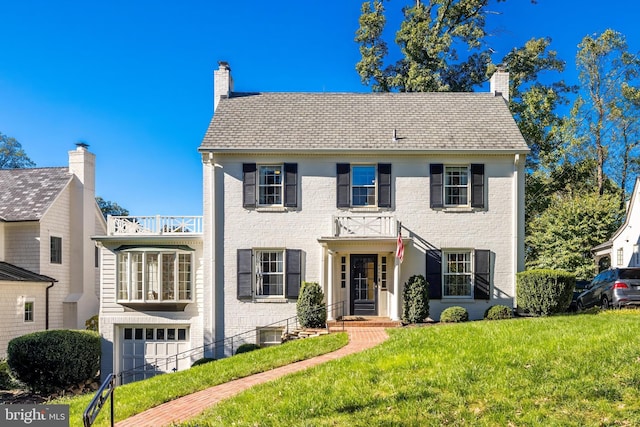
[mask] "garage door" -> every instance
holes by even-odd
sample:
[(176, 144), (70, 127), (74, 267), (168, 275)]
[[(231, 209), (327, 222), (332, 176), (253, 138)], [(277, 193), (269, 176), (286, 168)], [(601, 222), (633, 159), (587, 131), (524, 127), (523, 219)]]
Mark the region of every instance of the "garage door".
[(191, 363), (190, 357), (187, 351), (190, 347), (189, 342), (189, 329), (183, 326), (168, 327), (164, 326), (157, 326), (153, 327), (147, 326), (122, 327), (120, 332), (121, 346), (121, 358), (120, 371), (122, 375), (122, 384), (148, 378), (161, 373), (173, 372), (189, 368)]

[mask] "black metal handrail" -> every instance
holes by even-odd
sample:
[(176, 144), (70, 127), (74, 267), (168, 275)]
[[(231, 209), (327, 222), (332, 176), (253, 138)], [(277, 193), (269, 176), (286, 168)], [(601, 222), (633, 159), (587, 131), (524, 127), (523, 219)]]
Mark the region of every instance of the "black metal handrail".
[(90, 427), (95, 421), (106, 401), (106, 400), (110, 398), (110, 412), (111, 426), (114, 427), (114, 392), (116, 385), (116, 378), (113, 374), (109, 374), (96, 393), (94, 397), (83, 413), (83, 421), (84, 427)]

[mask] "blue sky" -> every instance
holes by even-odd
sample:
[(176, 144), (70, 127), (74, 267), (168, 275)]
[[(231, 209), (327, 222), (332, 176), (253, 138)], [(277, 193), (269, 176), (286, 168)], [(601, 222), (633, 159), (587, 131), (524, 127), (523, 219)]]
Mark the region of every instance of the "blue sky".
[[(211, 118), (213, 105), (212, 74), (220, 59), (230, 62), (237, 91), (369, 92), (369, 88), (362, 86), (354, 67), (360, 56), (354, 40), (362, 0), (255, 1), (189, 0), (176, 1), (128, 0), (91, 1), (67, 0), (0, 0), (0, 132), (16, 138), (39, 167), (67, 165), (67, 153), (77, 141), (86, 141), (97, 157), (96, 194), (130, 209), (131, 215), (200, 215), (202, 211), (202, 177), (200, 160), (197, 150)], [(631, 51), (640, 51), (640, 29), (635, 21), (640, 14), (640, 2), (621, 0), (600, 1), (590, 0), (539, 0), (535, 6), (527, 0), (511, 0), (493, 5), (487, 29), (493, 34), (488, 43), (497, 52), (494, 61), (532, 37), (551, 36), (552, 46), (567, 63), (566, 81), (577, 83), (574, 64), (577, 45), (584, 36), (612, 28), (626, 35)], [(411, 1), (391, 0), (385, 3), (389, 14), (388, 32), (390, 42), (401, 18), (400, 8)]]

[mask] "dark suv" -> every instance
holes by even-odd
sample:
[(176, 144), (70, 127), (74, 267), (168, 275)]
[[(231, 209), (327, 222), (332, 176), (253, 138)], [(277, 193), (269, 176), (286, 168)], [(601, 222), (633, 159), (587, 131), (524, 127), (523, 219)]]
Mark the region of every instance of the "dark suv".
[(604, 309), (612, 307), (617, 308), (628, 306), (640, 306), (640, 268), (630, 268), (613, 268), (603, 271), (596, 276), (588, 286), (586, 290), (577, 297), (576, 303), (579, 310), (598, 305)]

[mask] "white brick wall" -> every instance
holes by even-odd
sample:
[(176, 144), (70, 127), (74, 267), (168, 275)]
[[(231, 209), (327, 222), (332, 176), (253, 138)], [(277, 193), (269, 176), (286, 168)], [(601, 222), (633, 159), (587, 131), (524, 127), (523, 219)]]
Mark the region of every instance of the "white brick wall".
[[(260, 303), (241, 301), (236, 298), (236, 249), (262, 248), (286, 248), (303, 250), (305, 260), (303, 281), (321, 281), (322, 251), (318, 238), (332, 236), (332, 216), (345, 212), (336, 208), (336, 162), (392, 163), (392, 212), (406, 230), (402, 235), (409, 237), (408, 229), (418, 237), (406, 245), (404, 261), (401, 268), (400, 282), (404, 283), (413, 274), (425, 274), (425, 245), (440, 248), (490, 249), (495, 262), (492, 269), (493, 293), (491, 301), (431, 301), (431, 316), (438, 319), (441, 310), (451, 305), (465, 305), (473, 319), (481, 317), (487, 307), (498, 303), (512, 305), (515, 286), (514, 223), (514, 157), (509, 155), (477, 157), (408, 156), (334, 157), (327, 156), (262, 158), (218, 155), (215, 160), (223, 174), (224, 197), (219, 196), (214, 205), (224, 207), (224, 217), (217, 223), (218, 243), (223, 245), (223, 278), (218, 277), (218, 286), (224, 286), (224, 304), (216, 307), (224, 310), (224, 331), (226, 336), (271, 323), (295, 315), (295, 303)], [(284, 212), (260, 212), (242, 207), (242, 162), (270, 163), (291, 162), (298, 163), (299, 208)], [(429, 163), (459, 164), (484, 163), (487, 198), (487, 209), (468, 212), (454, 212), (429, 209)], [(358, 253), (381, 253), (378, 247), (358, 248)], [(337, 274), (334, 278), (335, 290), (340, 292), (339, 283)], [(205, 215), (210, 215), (207, 198), (205, 193)], [(340, 268), (337, 258), (333, 268)], [(212, 235), (208, 230), (205, 240)], [(393, 256), (389, 266), (393, 269)]]

